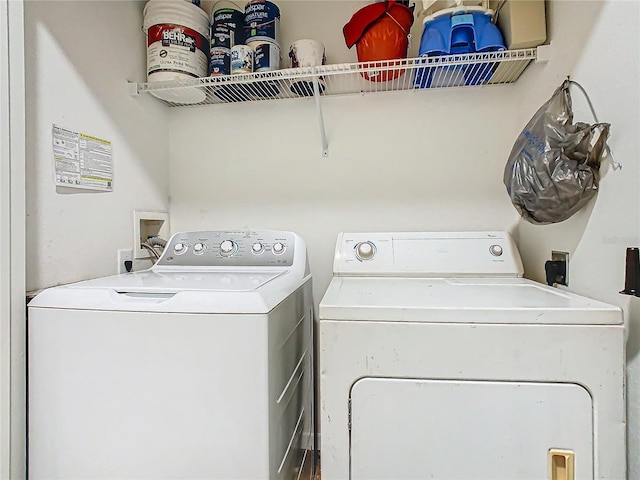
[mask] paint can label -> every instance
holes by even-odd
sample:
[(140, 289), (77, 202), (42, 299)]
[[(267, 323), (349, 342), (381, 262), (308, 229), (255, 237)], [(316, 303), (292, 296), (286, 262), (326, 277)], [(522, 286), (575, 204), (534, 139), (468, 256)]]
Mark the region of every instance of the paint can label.
[(237, 42), (235, 38), (235, 30), (230, 29), (227, 25), (214, 25), (211, 29), (211, 48), (231, 48), (236, 44), (243, 42)]
[(241, 11), (233, 9), (222, 9), (214, 12), (211, 28), (211, 48), (232, 48), (234, 45), (245, 44), (244, 25), (244, 15)]
[(211, 76), (225, 75), (229, 75), (231, 72), (231, 49), (216, 48), (211, 50), (210, 73)]
[(176, 72), (185, 74), (195, 77), (203, 77), (207, 75), (209, 64), (209, 40), (197, 31), (183, 26), (171, 24), (159, 24), (148, 28), (148, 42), (147, 55), (148, 75), (158, 72)]
[(244, 20), (244, 15), (242, 11), (236, 10), (232, 8), (227, 8), (214, 11), (212, 21), (211, 23), (215, 25), (226, 25), (231, 28), (239, 28), (243, 26)]
[(245, 8), (245, 13), (244, 22), (246, 43), (257, 41), (273, 41), (278, 42), (279, 34), (280, 10), (274, 3), (267, 1), (255, 1), (247, 4)]
[(278, 45), (274, 43), (267, 42), (256, 45), (255, 52), (254, 71), (263, 71), (276, 70), (280, 68), (280, 49)]
[(246, 45), (235, 45), (231, 51), (231, 74), (249, 73), (253, 72), (254, 58), (254, 52), (252, 48)]

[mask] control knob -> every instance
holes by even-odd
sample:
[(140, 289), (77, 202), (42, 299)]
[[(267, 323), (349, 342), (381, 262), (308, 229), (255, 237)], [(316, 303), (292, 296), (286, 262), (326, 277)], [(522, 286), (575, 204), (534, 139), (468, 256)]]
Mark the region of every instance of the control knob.
[(206, 246), (205, 245), (201, 243), (198, 243), (194, 245), (193, 248), (195, 254), (201, 254), (205, 252), (206, 248)]
[(221, 255), (226, 256), (230, 256), (234, 254), (236, 250), (237, 246), (236, 246), (235, 242), (234, 242), (230, 240), (224, 240), (224, 241), (220, 243), (220, 251)]
[(284, 253), (285, 247), (284, 243), (278, 242), (274, 244), (272, 248), (273, 253), (278, 255)]
[(261, 243), (257, 242), (252, 245), (252, 252), (255, 254), (259, 254), (263, 252), (264, 250), (264, 245)]
[(489, 250), (492, 255), (495, 256), (501, 256), (503, 253), (503, 248), (499, 245), (495, 244), (495, 245), (490, 246)]
[(356, 256), (361, 260), (369, 260), (373, 258), (376, 252), (375, 245), (369, 241), (364, 241), (366, 242), (361, 242), (356, 245)]
[(185, 253), (187, 249), (187, 245), (183, 243), (176, 243), (174, 247), (174, 253), (178, 255)]

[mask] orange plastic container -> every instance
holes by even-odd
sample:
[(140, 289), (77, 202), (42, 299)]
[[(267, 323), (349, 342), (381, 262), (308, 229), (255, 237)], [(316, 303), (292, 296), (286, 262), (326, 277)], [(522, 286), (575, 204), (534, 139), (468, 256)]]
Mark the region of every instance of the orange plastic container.
[[(407, 58), (408, 41), (413, 20), (413, 12), (407, 7), (397, 3), (390, 2), (387, 11), (368, 26), (356, 44), (358, 62), (372, 62)], [(385, 82), (398, 77), (404, 73), (404, 69), (389, 70), (361, 73), (367, 80), (378, 82)]]

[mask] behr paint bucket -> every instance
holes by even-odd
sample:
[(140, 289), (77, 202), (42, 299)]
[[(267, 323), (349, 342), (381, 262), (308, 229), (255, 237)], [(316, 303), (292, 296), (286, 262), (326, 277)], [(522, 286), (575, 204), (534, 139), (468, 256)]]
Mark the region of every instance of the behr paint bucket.
[(254, 58), (254, 51), (249, 45), (235, 45), (231, 50), (231, 74), (249, 73), (253, 72)]
[(278, 70), (280, 67), (281, 56), (280, 58), (280, 46), (274, 42), (269, 42), (258, 41), (247, 44), (255, 50), (254, 58), (254, 72), (260, 72)]
[(231, 49), (227, 48), (212, 48), (210, 55), (210, 76), (229, 75), (231, 72)]
[(245, 37), (247, 44), (256, 41), (270, 41), (279, 43), (279, 33), (280, 11), (279, 7), (274, 3), (267, 0), (250, 0), (245, 7), (245, 16), (244, 20), (245, 30)]
[(238, 9), (232, 8), (221, 8), (213, 11), (211, 21), (211, 49), (220, 48), (231, 48), (235, 45), (245, 43), (244, 26), (244, 13)]
[[(208, 15), (200, 8), (190, 2), (182, 1), (150, 0), (144, 7), (143, 31), (147, 34), (147, 80), (151, 82), (198, 78), (207, 76), (209, 69), (210, 27)], [(186, 88), (179, 90), (168, 90), (151, 92), (156, 96), (167, 101), (177, 103), (197, 103), (203, 101), (206, 97), (204, 90), (196, 88)]]
[[(301, 39), (292, 43), (289, 50), (290, 68), (311, 67), (320, 66), (326, 64), (325, 50), (324, 46), (321, 42), (311, 39)], [(292, 83), (290, 87), (291, 91), (301, 96), (310, 96), (314, 95), (313, 81), (312, 77), (306, 77)], [(323, 77), (318, 77), (319, 92), (322, 93), (325, 89), (325, 83)]]

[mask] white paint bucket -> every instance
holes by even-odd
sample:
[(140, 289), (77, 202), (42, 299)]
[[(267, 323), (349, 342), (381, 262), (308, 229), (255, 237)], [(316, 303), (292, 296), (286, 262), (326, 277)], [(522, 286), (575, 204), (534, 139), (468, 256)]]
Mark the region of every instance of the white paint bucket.
[(326, 62), (324, 45), (319, 41), (311, 39), (303, 39), (295, 41), (291, 44), (289, 52), (290, 64), (291, 68), (306, 67), (310, 67), (324, 65)]
[[(144, 7), (143, 31), (147, 34), (147, 78), (150, 82), (207, 77), (209, 68), (210, 30), (209, 18), (206, 12), (192, 3), (182, 1), (150, 0)], [(206, 95), (202, 89), (193, 88), (177, 91), (170, 90), (154, 92), (156, 96), (168, 101), (180, 103), (197, 103), (204, 100)]]
[(231, 74), (249, 73), (253, 72), (254, 60), (254, 49), (247, 45), (235, 45), (231, 50)]
[[(301, 39), (292, 43), (289, 50), (290, 68), (309, 67), (314, 67), (324, 65), (326, 61), (324, 45), (319, 41), (311, 39)], [(314, 95), (313, 81), (312, 77), (306, 77), (292, 83), (290, 87), (291, 91), (300, 96), (310, 96)], [(322, 77), (318, 77), (319, 92), (322, 93), (325, 89), (325, 83)]]
[(275, 42), (256, 41), (248, 44), (249, 46), (253, 48), (255, 52), (254, 59), (254, 72), (277, 70), (280, 68), (280, 46)]

